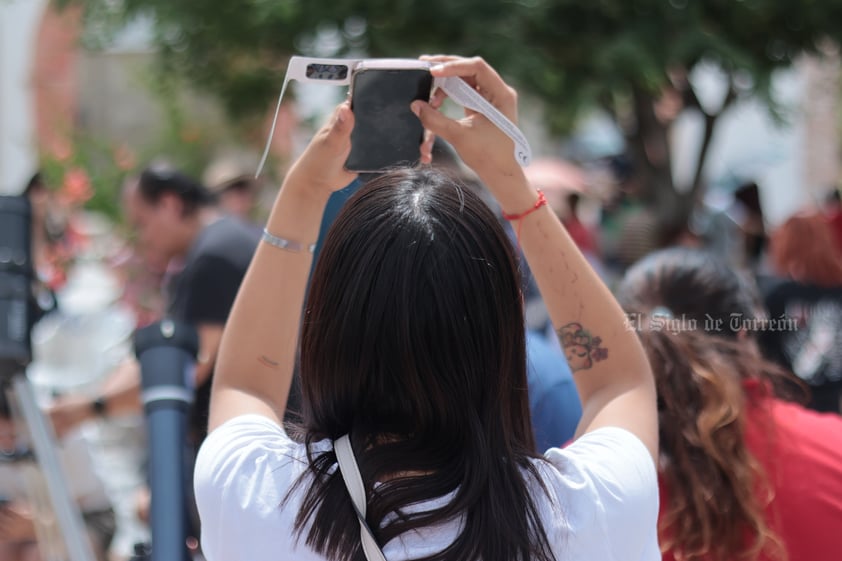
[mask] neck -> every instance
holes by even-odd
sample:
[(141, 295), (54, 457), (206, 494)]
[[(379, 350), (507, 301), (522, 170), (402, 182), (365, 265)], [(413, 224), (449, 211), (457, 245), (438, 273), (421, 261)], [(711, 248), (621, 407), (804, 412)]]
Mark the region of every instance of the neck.
[(196, 216), (200, 225), (199, 231), (204, 228), (215, 222), (221, 218), (221, 214), (218, 209), (211, 207), (199, 209)]

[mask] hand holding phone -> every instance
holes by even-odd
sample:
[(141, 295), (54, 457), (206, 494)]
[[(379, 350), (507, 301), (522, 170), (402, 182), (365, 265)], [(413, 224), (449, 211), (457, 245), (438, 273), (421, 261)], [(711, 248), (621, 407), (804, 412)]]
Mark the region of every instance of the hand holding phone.
[[(508, 192), (513, 178), (523, 179), (523, 162), (528, 161), (528, 152), (521, 157), (517, 137), (488, 117), (487, 112), (496, 118), (495, 113), (485, 110), (481, 112), (466, 106), (466, 116), (462, 119), (451, 119), (424, 102), (414, 102), (413, 107), (426, 129), (450, 143), (455, 149), (463, 161), (477, 173), (504, 208), (520, 208), (522, 201), (515, 200), (508, 204), (510, 196), (516, 194)], [(515, 91), (505, 83), (498, 73), (482, 59), (443, 56), (426, 59), (436, 64), (430, 70), (436, 80), (455, 78), (462, 81), (475, 91), (482, 91), (487, 98), (483, 103), (475, 106), (491, 105), (493, 99), (493, 108), (504, 120), (502, 125), (509, 125), (517, 133), (517, 96)]]

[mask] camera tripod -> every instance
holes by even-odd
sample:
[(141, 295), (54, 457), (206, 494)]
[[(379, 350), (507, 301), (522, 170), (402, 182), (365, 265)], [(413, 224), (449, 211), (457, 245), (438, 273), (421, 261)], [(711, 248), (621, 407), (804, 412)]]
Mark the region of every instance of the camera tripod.
[[(2, 461), (13, 463), (25, 473), (29, 499), (34, 508), (36, 534), (44, 561), (94, 561), (94, 556), (81, 515), (69, 491), (55, 446), (56, 439), (51, 426), (46, 420), (38, 406), (34, 391), (26, 374), (26, 369), (32, 358), (30, 337), (33, 320), (33, 303), (32, 284), (35, 275), (32, 264), (31, 208), (27, 197), (0, 196), (0, 390), (6, 393), (12, 420), (15, 425), (15, 450), (3, 456)], [(17, 445), (21, 432), (26, 436), (27, 447)]]
[(25, 474), (27, 495), (33, 507), (36, 535), (43, 561), (95, 561), (94, 555), (81, 514), (70, 493), (56, 450), (54, 433), (38, 406), (34, 392), (24, 370), (7, 372), (0, 372), (0, 384), (7, 397), (18, 434), (23, 433), (28, 446), (18, 447), (0, 461), (13, 464)]

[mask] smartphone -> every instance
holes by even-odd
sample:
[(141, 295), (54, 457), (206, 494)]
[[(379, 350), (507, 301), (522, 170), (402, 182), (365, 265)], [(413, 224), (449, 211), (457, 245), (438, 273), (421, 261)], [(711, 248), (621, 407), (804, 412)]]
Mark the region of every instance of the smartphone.
[(410, 105), (413, 100), (429, 101), (432, 92), (433, 78), (426, 63), (419, 61), (396, 61), (380, 60), (362, 64), (352, 75), (350, 95), (355, 124), (351, 136), (351, 152), (345, 163), (346, 170), (362, 173), (375, 173), (391, 167), (404, 166), (413, 167), (418, 164), (420, 157), (419, 150), (424, 131), (421, 122), (411, 111)]

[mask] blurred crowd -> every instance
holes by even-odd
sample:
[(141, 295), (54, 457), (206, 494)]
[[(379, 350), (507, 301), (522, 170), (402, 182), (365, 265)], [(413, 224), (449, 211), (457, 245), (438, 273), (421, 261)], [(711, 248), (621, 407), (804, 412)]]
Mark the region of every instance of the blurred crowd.
[[(842, 494), (842, 463), (830, 458), (833, 476), (816, 472), (815, 491), (794, 490), (790, 476), (803, 483), (812, 469), (799, 448), (807, 439), (840, 438), (842, 397), (842, 205), (838, 188), (831, 189), (822, 205), (800, 210), (774, 227), (764, 218), (761, 187), (749, 180), (728, 195), (728, 205), (715, 207), (700, 202), (681, 230), (665, 229), (640, 192), (631, 163), (621, 156), (604, 162), (603, 184), (595, 187), (580, 167), (560, 159), (542, 159), (526, 169), (531, 182), (542, 189), (580, 251), (619, 297), (649, 352), (662, 398), (662, 546), (668, 559), (738, 559), (729, 552), (745, 550), (774, 558), (774, 547), (800, 551), (786, 542), (801, 539), (788, 518), (810, 517), (808, 496), (822, 492)], [(84, 211), (84, 198), (74, 198), (35, 175), (24, 190), (33, 207), (33, 255), (38, 283), (34, 305), (39, 319), (33, 331), (34, 360), (28, 374), (58, 435), (64, 469), (100, 560), (130, 560), (136, 543), (149, 542), (146, 438), (139, 395), (140, 370), (131, 350), (132, 331), (167, 316), (196, 326), (201, 344), (187, 458), (192, 458), (206, 434), (208, 394), (222, 329), (261, 232), (259, 218), (275, 188), (254, 178), (252, 160), (231, 158), (211, 162), (201, 179), (160, 161), (138, 170), (122, 187), (123, 228)], [(528, 268), (523, 261), (530, 408), (538, 452), (572, 441), (582, 410), (570, 370), (582, 361), (599, 360), (591, 351), (599, 345), (564, 343), (552, 327)], [(32, 496), (33, 479), (9, 462), (0, 463), (0, 561), (47, 559), (43, 554), (44, 518)], [(0, 404), (0, 453), (11, 454), (26, 442), (26, 430), (13, 420), (15, 405), (4, 398)], [(449, 170), (492, 205), (479, 182), (445, 143), (437, 142), (433, 165)], [(366, 180), (365, 176), (334, 195), (323, 219), (322, 236), (345, 200)], [(759, 488), (768, 485), (788, 509), (783, 519), (773, 518)], [(775, 449), (764, 447), (764, 433), (776, 429)], [(825, 521), (842, 529), (842, 509)], [(195, 539), (201, 530), (188, 497)], [(292, 421), (298, 396), (293, 390), (289, 408)], [(500, 217), (517, 247), (519, 235)], [(791, 462), (776, 472), (777, 460), (785, 457)], [(824, 415), (813, 418), (796, 402)], [(199, 558), (198, 540), (189, 542)]]

